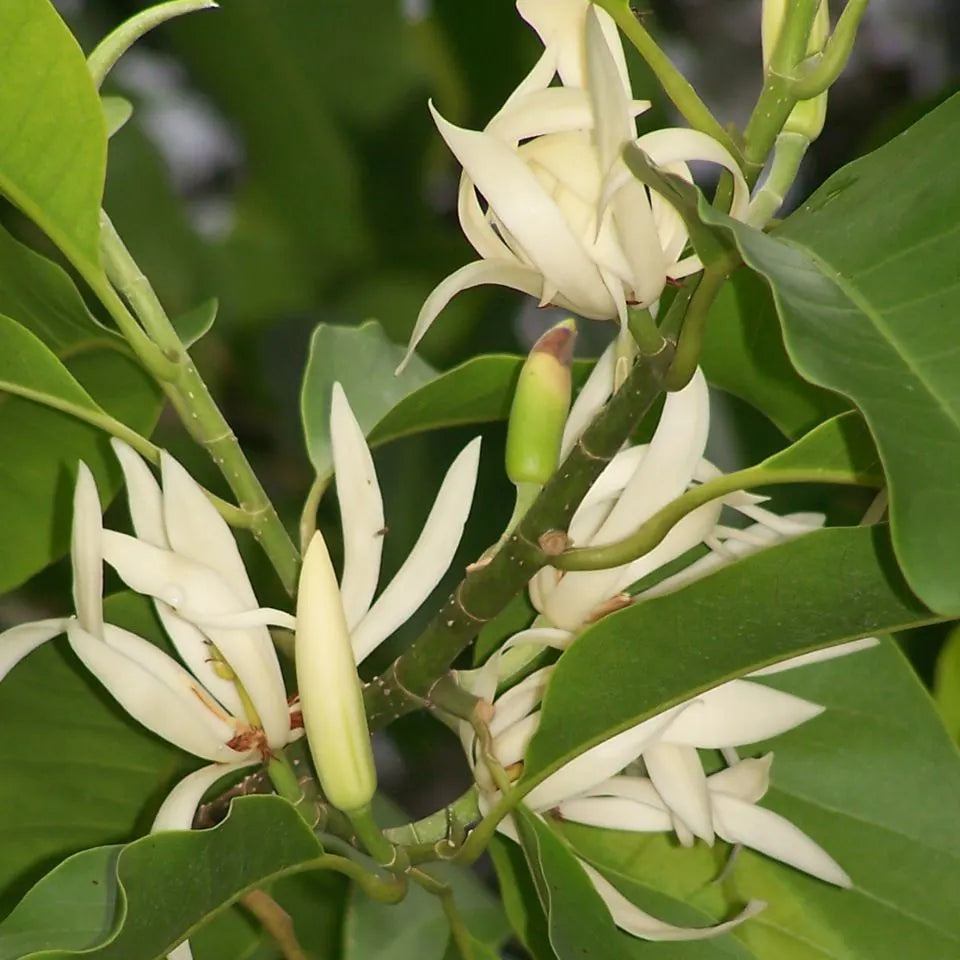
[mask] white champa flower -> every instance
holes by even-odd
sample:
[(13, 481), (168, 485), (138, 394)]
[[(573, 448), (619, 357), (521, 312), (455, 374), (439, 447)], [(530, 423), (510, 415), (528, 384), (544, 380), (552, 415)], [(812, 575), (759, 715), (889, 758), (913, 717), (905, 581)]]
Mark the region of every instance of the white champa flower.
[[(508, 286), (593, 319), (626, 319), (627, 304), (648, 306), (657, 300), (668, 277), (681, 277), (700, 269), (699, 259), (684, 253), (688, 239), (682, 220), (668, 203), (627, 174), (620, 157), (624, 144), (634, 140), (655, 164), (690, 181), (689, 160), (716, 163), (730, 171), (735, 181), (732, 216), (745, 216), (749, 191), (733, 159), (720, 144), (698, 131), (668, 128), (636, 138), (635, 117), (649, 107), (649, 102), (633, 100), (619, 36), (610, 16), (585, 0), (520, 0), (520, 12), (535, 28), (546, 46), (543, 55), (482, 133), (451, 125), (431, 107), (439, 131), (463, 168), (458, 204), (461, 227), (480, 257), (442, 281), (423, 304), (410, 341), (411, 351), (449, 300), (461, 291), (486, 282)], [(564, 85), (549, 86), (557, 72)]]
[(420, 535), (407, 558), (375, 601), (385, 529), (382, 497), (369, 448), (340, 384), (334, 383), (330, 419), (334, 470), (344, 544), (344, 562), (340, 585), (341, 600), (358, 664), (421, 606), (449, 568), (458, 547), (472, 503), (479, 463), (480, 437), (473, 439), (458, 455), (447, 472)]

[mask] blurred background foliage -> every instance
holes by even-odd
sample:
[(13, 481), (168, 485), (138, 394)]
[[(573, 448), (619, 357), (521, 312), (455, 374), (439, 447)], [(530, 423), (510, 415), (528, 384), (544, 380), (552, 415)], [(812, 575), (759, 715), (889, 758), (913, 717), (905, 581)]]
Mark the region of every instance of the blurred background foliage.
[[(303, 443), (298, 411), (300, 382), (311, 331), (319, 322), (354, 325), (374, 316), (396, 342), (404, 342), (425, 296), (444, 276), (473, 257), (456, 224), (457, 169), (434, 129), (426, 107), (428, 97), (455, 123), (481, 128), (533, 63), (540, 45), (508, 0), (222, 0), (222, 7), (162, 26), (137, 45), (111, 75), (104, 91), (124, 95), (136, 105), (133, 120), (111, 141), (105, 207), (173, 317), (215, 296), (219, 301), (217, 324), (193, 352), (286, 521), (294, 529), (312, 474)], [(800, 200), (837, 167), (899, 131), (957, 87), (960, 31), (954, 0), (872, 0), (852, 64), (832, 92), (826, 131), (811, 151), (791, 204)], [(759, 0), (639, 0), (638, 13), (688, 74), (722, 121), (745, 122), (760, 82)], [(481, 351), (521, 351), (552, 318), (510, 291), (483, 287), (456, 298), (423, 344), (423, 356), (441, 370)], [(391, 443), (376, 453), (389, 525), (384, 576), (397, 567), (420, 527), (444, 469), (472, 431), (450, 430)], [(745, 404), (717, 393), (717, 439), (710, 453), (724, 466), (756, 460), (784, 443), (779, 430)], [(510, 514), (511, 492), (502, 473), (502, 428), (486, 429), (480, 492), (461, 560), (477, 556)], [(146, 5), (138, 0), (55, 0), (86, 52), (115, 25)], [(400, 757), (421, 742), (422, 718), (410, 718), (393, 730), (393, 745), (382, 744), (385, 781), (395, 768), (396, 794), (418, 814), (447, 799), (406, 789)], [(58, 603), (67, 573), (56, 567), (0, 608), (3, 620), (17, 621)], [(218, 476), (166, 416), (157, 435), (207, 485), (221, 490)], [(636, 96), (655, 100), (643, 123), (653, 126), (675, 121), (641, 62), (630, 58)], [(854, 520), (863, 503), (834, 492), (831, 507), (839, 518)], [(386, 657), (414, 635), (430, 612), (429, 602), (383, 653)], [(607, 333), (596, 325), (582, 331), (580, 353), (596, 355)], [(259, 579), (263, 602), (280, 601), (267, 568)], [(334, 497), (325, 498), (320, 518), (328, 532), (336, 529)], [(448, 796), (450, 788), (419, 767), (418, 786), (433, 782)], [(819, 505), (823, 495), (815, 490), (795, 506)], [(24, 227), (6, 212), (8, 225), (24, 236)], [(921, 673), (933, 662), (919, 657)]]

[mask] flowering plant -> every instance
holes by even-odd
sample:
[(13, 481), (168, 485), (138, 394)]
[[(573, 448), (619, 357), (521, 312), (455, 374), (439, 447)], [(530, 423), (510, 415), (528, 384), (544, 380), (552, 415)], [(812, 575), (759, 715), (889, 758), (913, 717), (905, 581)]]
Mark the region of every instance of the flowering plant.
[[(171, 0), (135, 13), (84, 54), (75, 38), (101, 35), (115, 4), (9, 0), (0, 9), (0, 435), (3, 439), (0, 631), (0, 958), (460, 960), (641, 957), (878, 960), (959, 956), (957, 798), (960, 794), (960, 593), (960, 394), (956, 391), (958, 179), (944, 175), (960, 130), (958, 95), (812, 190), (834, 114), (858, 32), (882, 30), (859, 0), (831, 12), (824, 0), (756, 0), (738, 50), (754, 49), (750, 117), (737, 127), (707, 106), (724, 102), (661, 23), (620, 0), (520, 0), (513, 6), (232, 1), (212, 16), (210, 0)], [(317, 316), (302, 379), (289, 376), (291, 345)], [(719, 50), (736, 15), (717, 4), (710, 38)]]

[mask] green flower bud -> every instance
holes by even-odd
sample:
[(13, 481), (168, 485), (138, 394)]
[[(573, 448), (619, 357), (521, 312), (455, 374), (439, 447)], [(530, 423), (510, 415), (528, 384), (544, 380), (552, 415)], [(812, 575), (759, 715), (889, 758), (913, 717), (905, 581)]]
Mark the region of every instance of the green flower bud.
[(567, 319), (547, 330), (534, 345), (521, 371), (509, 416), (506, 450), (506, 472), (512, 483), (543, 486), (558, 466), (563, 432), (571, 401), (571, 365), (576, 332), (575, 320)]
[(309, 746), (324, 794), (332, 805), (348, 813), (364, 809), (374, 797), (377, 782), (361, 687), (336, 578), (323, 537), (318, 531), (313, 537), (304, 558), (298, 588), (295, 649), (296, 669), (304, 727)]

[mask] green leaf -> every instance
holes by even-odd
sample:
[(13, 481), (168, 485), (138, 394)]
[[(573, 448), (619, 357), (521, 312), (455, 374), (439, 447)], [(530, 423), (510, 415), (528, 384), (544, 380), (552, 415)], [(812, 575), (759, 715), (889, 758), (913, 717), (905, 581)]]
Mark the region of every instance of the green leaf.
[(547, 919), (549, 939), (558, 960), (579, 960), (586, 957), (601, 960), (615, 960), (626, 957), (622, 942), (609, 912), (590, 880), (565, 842), (548, 827), (541, 818), (520, 806), (513, 813), (525, 858)]
[[(120, 848), (97, 848), (79, 853), (43, 878), (0, 926), (0, 960), (63, 959), (81, 954), (94, 960), (123, 960), (164, 957), (175, 944), (247, 891), (279, 877), (310, 868), (324, 852), (312, 831), (289, 803), (276, 796), (251, 796), (233, 801), (228, 817), (214, 829), (200, 831), (173, 831), (149, 835)], [(8, 938), (16, 937), (14, 950), (4, 950)], [(113, 930), (103, 921), (113, 919)]]
[(955, 627), (948, 636), (937, 658), (933, 689), (935, 698), (945, 725), (955, 742), (960, 743), (960, 627)]
[(522, 851), (518, 844), (495, 835), (488, 850), (496, 872), (501, 899), (514, 932), (525, 949), (537, 960), (555, 960), (550, 944), (546, 918)]
[[(6, 912), (32, 882), (56, 862), (82, 848), (125, 841), (147, 830), (164, 795), (195, 761), (137, 725), (81, 666), (63, 639), (37, 648), (0, 682), (0, 728), (5, 732), (0, 747), (0, 849), (0, 915)], [(148, 602), (129, 593), (106, 599), (106, 620), (158, 642), (163, 632)], [(5, 944), (6, 926), (0, 926), (0, 944)]]
[(103, 96), (100, 101), (104, 115), (107, 137), (112, 138), (126, 124), (133, 114), (133, 106), (127, 99), (117, 96)]
[[(116, 343), (108, 336), (81, 336), (61, 349), (70, 359), (68, 367), (25, 327), (0, 314), (0, 443), (5, 455), (5, 469), (0, 475), (0, 524), (6, 533), (0, 545), (0, 591), (17, 585), (59, 556), (67, 546), (70, 522), (69, 502), (78, 461), (84, 459), (94, 472), (102, 492), (109, 496), (118, 486), (116, 462), (104, 431), (77, 417), (95, 421), (105, 411), (140, 432), (149, 432), (161, 407), (155, 386), (133, 360), (116, 350)], [(54, 314), (44, 332), (55, 340), (66, 328)]]
[[(875, 437), (889, 483), (894, 544), (908, 581), (925, 602), (940, 612), (960, 615), (960, 592), (955, 571), (960, 568), (960, 486), (951, 481), (960, 474), (960, 379), (956, 374), (955, 352), (960, 329), (960, 281), (956, 268), (955, 243), (960, 227), (960, 182), (942, 173), (955, 153), (960, 129), (960, 95), (956, 95), (887, 145), (836, 173), (773, 237), (726, 219), (747, 264), (769, 280), (780, 314), (787, 349), (801, 376), (848, 396), (861, 409)], [(724, 219), (707, 211), (703, 214), (718, 223)]]
[(705, 332), (701, 365), (710, 384), (742, 399), (762, 412), (788, 437), (798, 437), (829, 417), (842, 412), (847, 406), (840, 396), (810, 383), (799, 376), (787, 356), (775, 307), (767, 284), (751, 270), (741, 269), (724, 285), (711, 309)]
[(524, 781), (534, 783), (591, 746), (713, 686), (767, 664), (858, 637), (887, 632), (941, 619), (923, 606), (909, 590), (898, 571), (884, 526), (818, 530), (738, 561), (675, 592), (640, 603), (605, 618), (586, 630), (560, 658), (544, 699), (541, 722), (526, 754)]
[(851, 411), (822, 423), (786, 449), (771, 456), (758, 465), (757, 469), (770, 472), (770, 483), (777, 483), (777, 473), (807, 472), (821, 474), (824, 482), (842, 482), (881, 487), (884, 482), (882, 467), (871, 436), (863, 419), (858, 413)]
[(204, 336), (212, 327), (217, 317), (218, 303), (217, 298), (209, 298), (191, 310), (173, 319), (173, 325), (182, 343), (189, 348)]
[(99, 261), (99, 215), (105, 172), (107, 139), (103, 111), (79, 46), (48, 0), (6, 0), (0, 7), (0, 60), (3, 64), (3, 80), (0, 84), (0, 191), (43, 229), (72, 262), (95, 268)]
[[(726, 900), (764, 899), (769, 906), (718, 944), (740, 941), (744, 957), (763, 960), (901, 960), (905, 955), (948, 959), (960, 954), (960, 929), (955, 894), (960, 882), (960, 822), (955, 814), (960, 788), (960, 763), (933, 710), (929, 698), (895, 644), (889, 643), (854, 656), (804, 667), (766, 678), (763, 682), (827, 706), (824, 714), (767, 744), (757, 745), (750, 753), (773, 749), (772, 786), (762, 804), (782, 814), (819, 843), (849, 871), (855, 885), (851, 891), (838, 889), (744, 848), (721, 884), (716, 882), (729, 852), (721, 846), (712, 852), (700, 843), (688, 851), (663, 838), (564, 825), (563, 832), (579, 854), (585, 856), (643, 908), (660, 913), (692, 907), (715, 918), (723, 914)], [(688, 954), (680, 944), (664, 955), (681, 960), (715, 954)]]

